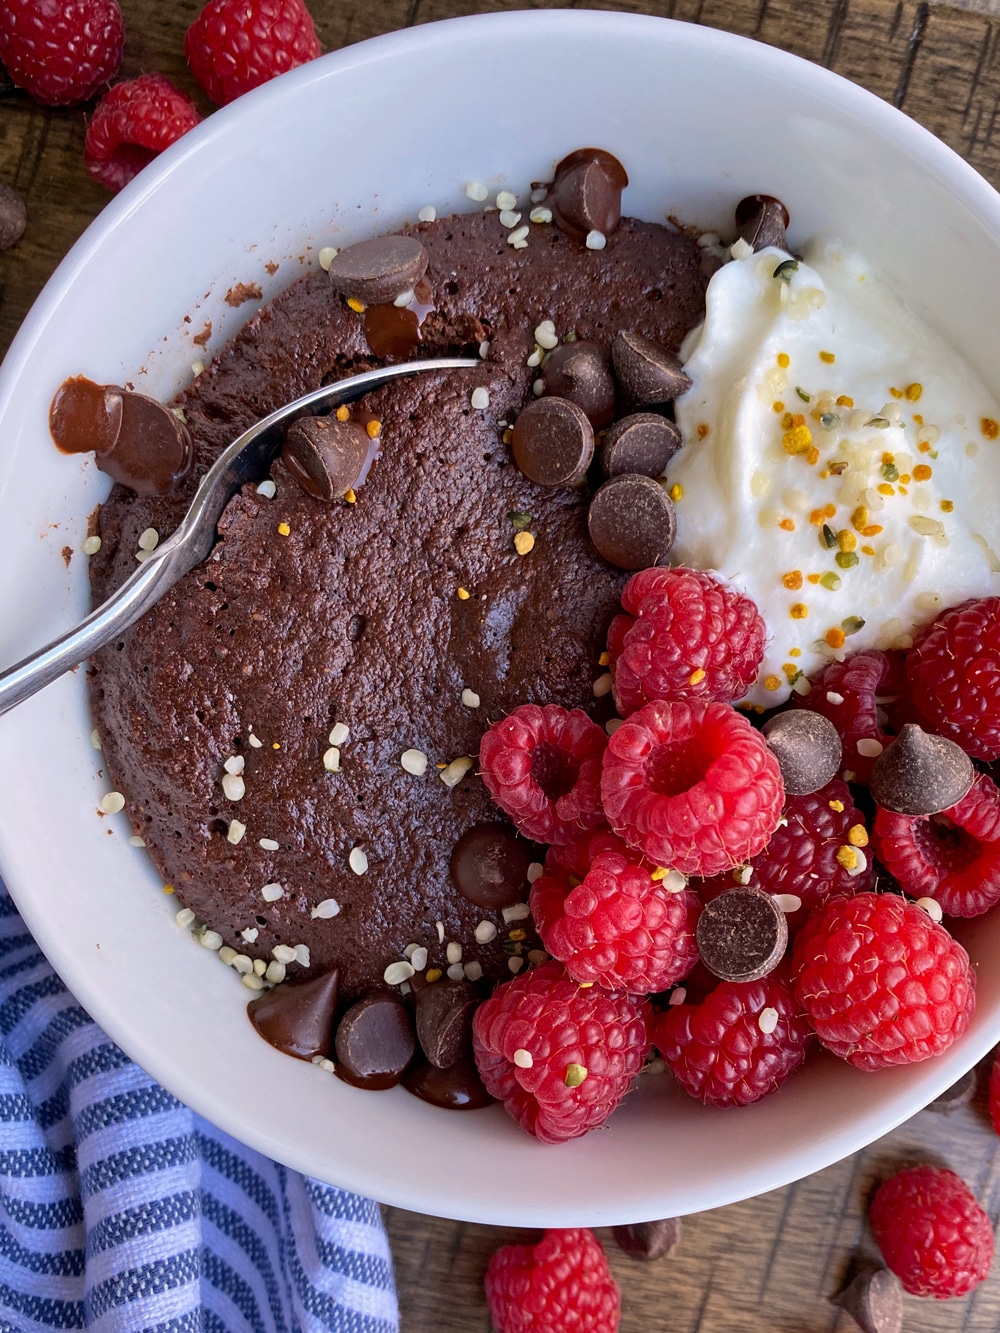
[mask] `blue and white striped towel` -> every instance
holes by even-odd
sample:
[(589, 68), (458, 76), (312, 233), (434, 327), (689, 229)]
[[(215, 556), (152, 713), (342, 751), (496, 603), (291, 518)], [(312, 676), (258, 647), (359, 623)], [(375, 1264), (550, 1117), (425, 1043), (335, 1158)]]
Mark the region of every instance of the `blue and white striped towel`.
[(115, 1333), (398, 1333), (398, 1317), (390, 1253), (377, 1204), (301, 1176), (244, 1147), (195, 1115), (130, 1061), (76, 1003), (44, 958), (0, 881), (0, 1333), (38, 1333), (52, 1329), (84, 1329)]

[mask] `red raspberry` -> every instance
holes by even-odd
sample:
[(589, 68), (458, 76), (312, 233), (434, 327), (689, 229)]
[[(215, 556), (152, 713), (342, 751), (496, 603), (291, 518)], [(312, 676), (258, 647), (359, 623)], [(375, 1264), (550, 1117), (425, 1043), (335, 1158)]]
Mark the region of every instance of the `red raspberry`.
[(920, 634), (906, 659), (906, 672), (914, 708), (924, 728), (955, 741), (972, 757), (989, 761), (1000, 758), (1000, 596), (967, 601), (944, 612)]
[(199, 123), (200, 117), (192, 102), (160, 74), (145, 74), (133, 80), (115, 85), (96, 107), (87, 130), (84, 148), (86, 169), (99, 183), (114, 191), (122, 189), (158, 154)]
[(506, 719), (492, 725), (481, 741), (479, 758), (482, 778), (491, 796), (512, 819), (524, 836), (543, 843), (563, 843), (605, 823), (600, 797), (601, 760), (608, 740), (605, 732), (579, 709), (570, 712), (560, 706), (525, 704), (514, 709)]
[(210, 0), (188, 29), (184, 41), (184, 55), (197, 81), (213, 101), (222, 105), (285, 72), (320, 56), (321, 50), (309, 12), (302, 0)]
[(604, 827), (563, 844), (550, 846), (546, 854), (544, 866), (546, 874), (562, 875), (570, 881), (570, 886), (583, 880), (596, 856), (603, 852), (616, 852), (628, 857), (635, 857), (623, 839)]
[(682, 567), (646, 569), (633, 576), (625, 588), (621, 600), (628, 615), (616, 617), (607, 640), (614, 678), (614, 694), (620, 713), (625, 717), (652, 700), (698, 699), (728, 702), (743, 698), (753, 681), (764, 653), (765, 625), (754, 602), (710, 574)]
[(652, 1012), (647, 1002), (621, 991), (609, 993), (596, 986), (580, 987), (558, 963), (546, 963), (503, 984), (476, 1011), (473, 1028), (475, 1057), (486, 1090), (499, 1099), (522, 1128), (546, 1142), (560, 1142), (580, 1136), (604, 1122), (624, 1096), (643, 1063), (651, 1045)]
[(882, 1183), (874, 1195), (869, 1213), (872, 1229), (888, 1268), (898, 1276), (905, 1291), (913, 1295), (941, 1299), (964, 1296), (984, 1280), (990, 1269), (994, 1246), (991, 1222), (964, 1181), (950, 1170), (921, 1165), (902, 1171)]
[(907, 894), (915, 898), (932, 897), (946, 914), (965, 918), (980, 915), (1000, 901), (1000, 791), (989, 777), (980, 774), (965, 797), (949, 810), (934, 816), (905, 816), (877, 808), (873, 831), (878, 857)]
[(917, 1061), (939, 1054), (966, 1031), (974, 1008), (975, 977), (964, 949), (919, 907), (893, 894), (864, 893), (851, 898), (832, 898), (800, 931), (793, 947), (792, 968), (795, 995), (821, 1041), (829, 1050), (861, 1069), (870, 1070)]
[(6, 0), (0, 7), (0, 58), (13, 82), (41, 103), (56, 106), (86, 101), (113, 77), (121, 64), (125, 35), (122, 13), (116, 0)]
[[(690, 1095), (707, 1104), (726, 1107), (748, 1105), (777, 1090), (803, 1062), (811, 1030), (807, 1021), (801, 1016), (783, 974), (774, 972), (761, 980), (739, 983), (721, 982), (698, 1004), (675, 1004), (658, 1015), (654, 1028), (654, 1043), (676, 1079)], [(777, 1019), (772, 1030), (768, 1020)]]
[(988, 1106), (991, 1122), (995, 1132), (1000, 1136), (1000, 1051), (995, 1056), (992, 1064), (988, 1084)]
[(780, 818), (784, 792), (778, 764), (759, 733), (737, 711), (721, 703), (655, 701), (635, 712), (611, 737), (605, 755), (600, 790), (608, 820), (627, 842), (658, 864), (688, 874), (709, 876), (744, 862), (762, 850)]
[(498, 1333), (617, 1333), (619, 1326), (620, 1294), (599, 1241), (589, 1229), (548, 1230), (543, 1240), (535, 1246), (515, 1245), (501, 1247), (492, 1256), (485, 1277), (486, 1297), (492, 1322)]
[(578, 982), (595, 983), (609, 990), (625, 989), (632, 993), (658, 992), (667, 989), (691, 970), (698, 958), (694, 932), (700, 908), (698, 897), (690, 891), (670, 892), (630, 855), (606, 851), (597, 855), (581, 883), (576, 884), (572, 877), (547, 871), (532, 886), (529, 905), (545, 949), (566, 966), (567, 973)]
[(794, 695), (793, 703), (821, 713), (835, 725), (841, 737), (844, 749), (843, 768), (854, 773), (858, 781), (867, 784), (876, 755), (863, 755), (857, 749), (858, 741), (875, 741), (885, 748), (893, 738), (883, 728), (876, 697), (895, 695), (894, 661), (888, 654), (872, 649), (854, 654), (841, 663), (832, 662), (811, 679), (812, 688), (807, 696)]

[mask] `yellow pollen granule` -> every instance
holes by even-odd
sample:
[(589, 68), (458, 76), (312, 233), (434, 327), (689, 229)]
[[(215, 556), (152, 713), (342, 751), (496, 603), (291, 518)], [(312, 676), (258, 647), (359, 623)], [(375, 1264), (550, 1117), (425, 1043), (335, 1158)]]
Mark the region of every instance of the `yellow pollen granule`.
[(907, 386), (904, 391), (906, 399), (910, 401), (918, 401), (922, 395), (922, 385), (918, 382), (914, 382)]
[(904, 496), (908, 494), (907, 486), (903, 485), (899, 485), (899, 493)]
[(954, 503), (950, 500), (944, 499), (940, 503), (941, 512), (949, 513), (954, 511)]
[(924, 419), (922, 415), (914, 413), (912, 418), (915, 424), (921, 427), (924, 423)]
[(876, 524), (867, 524), (861, 531), (861, 535), (868, 537), (873, 537), (879, 535), (883, 530), (883, 526)]
[(838, 545), (841, 551), (852, 551), (856, 549), (857, 545), (857, 538), (850, 530), (846, 528), (837, 533), (837, 539)]
[(816, 509), (811, 512), (810, 517), (810, 523), (815, 526), (821, 526), (824, 524), (826, 517), (825, 509)]
[(347, 503), (352, 505), (357, 502), (357, 496), (355, 491), (351, 487), (345, 494), (344, 498)]
[(777, 353), (777, 364), (783, 368), (787, 368), (790, 363), (790, 358), (788, 354), (783, 352)]
[(370, 439), (374, 439), (379, 436), (382, 428), (382, 422), (375, 420), (368, 422), (366, 426), (366, 433)]
[(823, 507), (823, 512), (827, 518), (831, 518), (835, 516), (836, 508), (833, 504), (829, 503)]
[(768, 675), (763, 682), (764, 688), (771, 692), (777, 691), (781, 686), (780, 678), (775, 675)]
[(699, 439), (703, 439), (707, 437), (710, 431), (710, 426), (706, 423), (700, 423), (697, 427), (697, 434)]
[(858, 506), (851, 516), (851, 524), (857, 531), (862, 531), (868, 522), (868, 510), (863, 506)]
[(818, 354), (820, 360), (827, 364), (831, 364), (835, 362), (836, 358), (835, 354), (828, 351), (821, 350)]
[(533, 534), (527, 531), (519, 531), (514, 538), (514, 545), (515, 549), (519, 555), (526, 555), (533, 549), (535, 542)]
[(812, 443), (812, 434), (808, 427), (803, 424), (794, 426), (786, 431), (782, 438), (782, 446), (786, 453), (793, 456), (806, 452)]
[(869, 840), (867, 832), (863, 824), (855, 824), (849, 828), (847, 836), (848, 843), (855, 847), (864, 847), (868, 845)]
[(846, 640), (846, 636), (843, 630), (838, 627), (833, 627), (826, 632), (825, 641), (829, 647), (837, 650), (843, 647)]
[(930, 466), (926, 464), (919, 464), (913, 468), (913, 479), (918, 482), (929, 480), (933, 474)]
[(706, 674), (705, 669), (697, 668), (689, 675), (689, 684), (694, 687), (698, 684), (705, 678)]
[(842, 813), (845, 807), (843, 802), (839, 800), (830, 800), (828, 803), (830, 809), (837, 813)]
[(791, 426), (794, 428), (802, 426), (806, 424), (805, 417), (802, 413), (794, 413), (791, 418)]
[(895, 493), (895, 489), (890, 483), (880, 483), (877, 488), (879, 493), (885, 496), (893, 496)]
[(890, 452), (883, 452), (881, 459), (881, 463), (884, 465), (894, 464), (895, 460), (895, 456)]
[(668, 868), (662, 867), (656, 867), (651, 873), (651, 879), (655, 882), (659, 882), (666, 878), (666, 877), (669, 872)]
[(787, 430), (791, 428), (792, 424), (792, 414), (789, 412), (785, 412), (782, 418), (782, 427)]
[(365, 309), (364, 304), (354, 297), (350, 297), (347, 300), (348, 307), (357, 313), (363, 313)]
[(164, 884), (162, 890), (164, 894), (171, 895), (174, 893), (174, 887), (170, 884)]
[(284, 522), (278, 523), (277, 530), (280, 536), (286, 537), (290, 535), (291, 529), (288, 523)]
[(852, 870), (856, 868), (858, 864), (858, 855), (856, 849), (847, 845), (840, 846), (836, 853), (836, 858), (839, 864), (847, 870)]
[(782, 576), (782, 581), (785, 588), (792, 591), (800, 589), (803, 585), (803, 577), (801, 571), (795, 570)]
[(868, 545), (864, 545), (860, 548), (863, 555), (871, 557), (875, 555), (874, 548)]
[(795, 522), (790, 518), (785, 518), (778, 524), (779, 528), (790, 533), (795, 530)]
[(527, 937), (527, 933), (524, 929), (519, 928), (509, 931), (508, 938), (514, 942), (519, 942), (525, 940)]
[(890, 386), (889, 392), (893, 398), (897, 399), (901, 399), (903, 396), (903, 391), (895, 387)]
[(854, 407), (854, 399), (846, 395), (842, 395), (837, 398), (836, 403), (837, 406), (852, 408)]
[(441, 969), (437, 968), (430, 968), (425, 974), (425, 980), (430, 983), (436, 982), (442, 975)]
[(801, 649), (797, 647), (793, 647), (789, 649), (789, 656), (793, 657), (797, 657), (801, 656)]
[(460, 600), (469, 600), (471, 595), (468, 590), (463, 587), (458, 587), (457, 591), (457, 595)]
[(815, 465), (819, 460), (819, 450), (816, 445), (811, 445), (806, 452), (806, 460), (809, 465)]
[(910, 473), (902, 473), (899, 477), (899, 483), (902, 485), (908, 485), (912, 478)]
[(918, 445), (918, 450), (923, 453), (929, 453), (931, 450), (931, 445), (926, 441), (920, 441)]
[(599, 665), (604, 666), (608, 665), (610, 661), (609, 653), (606, 651), (602, 652), (599, 658)]
[(350, 416), (350, 412), (348, 406), (342, 405), (336, 409), (336, 419), (341, 422), (344, 422), (348, 420)]
[(772, 408), (775, 413), (780, 413), (785, 410), (785, 406), (783, 402), (779, 400), (773, 401)]
[(821, 577), (821, 575), (817, 573), (810, 573), (807, 577), (809, 583), (815, 585), (819, 584)]
[(794, 619), (805, 619), (808, 615), (808, 607), (802, 603), (795, 603), (790, 609), (790, 616)]
[(272, 749), (276, 751), (281, 750), (281, 744), (278, 742), (272, 742)]
[(683, 498), (684, 493), (683, 486), (679, 483), (675, 483), (670, 488), (668, 493), (672, 501), (677, 502)]

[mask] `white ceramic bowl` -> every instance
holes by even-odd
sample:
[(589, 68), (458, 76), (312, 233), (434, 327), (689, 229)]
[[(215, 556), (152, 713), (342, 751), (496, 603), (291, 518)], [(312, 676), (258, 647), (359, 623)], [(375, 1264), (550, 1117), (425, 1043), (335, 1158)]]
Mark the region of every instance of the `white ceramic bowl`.
[[(219, 111), (154, 164), (100, 216), (54, 275), (23, 327), (0, 374), (0, 551), (3, 573), (0, 662), (12, 662), (80, 617), (89, 603), (84, 556), (64, 565), (61, 548), (78, 548), (106, 482), (90, 463), (58, 456), (46, 434), (47, 405), (62, 377), (79, 372), (169, 397), (202, 353), (190, 340), (210, 318), (216, 349), (248, 315), (223, 301), (232, 283), (258, 281), (268, 295), (295, 278), (323, 244), (359, 238), (413, 217), (421, 205), (467, 209), (463, 186), (471, 178), (522, 189), (569, 149), (595, 142), (619, 155), (631, 175), (626, 211), (654, 221), (670, 214), (727, 230), (735, 200), (755, 190), (779, 195), (792, 210), (792, 242), (826, 231), (855, 243), (1000, 393), (1000, 196), (948, 149), (890, 106), (824, 70), (761, 45), (704, 28), (609, 13), (544, 11), (485, 16), (406, 30), (326, 57)], [(271, 1049), (251, 1031), (237, 979), (172, 923), (177, 901), (165, 896), (144, 852), (128, 847), (125, 817), (99, 818), (100, 756), (91, 748), (84, 682), (78, 671), (0, 720), (0, 866), (29, 925), (70, 988), (124, 1049), (183, 1100), (238, 1137), (291, 1166), (409, 1209), (500, 1224), (608, 1224), (688, 1213), (765, 1191), (822, 1167), (888, 1131), (952, 1082), (1000, 1037), (1000, 913), (961, 931), (979, 969), (979, 1006), (971, 1031), (943, 1059), (868, 1076), (819, 1054), (780, 1094), (744, 1111), (705, 1110), (661, 1078), (648, 1077), (603, 1131), (562, 1147), (543, 1146), (519, 1132), (499, 1108), (464, 1115), (435, 1110), (403, 1092), (365, 1094)]]

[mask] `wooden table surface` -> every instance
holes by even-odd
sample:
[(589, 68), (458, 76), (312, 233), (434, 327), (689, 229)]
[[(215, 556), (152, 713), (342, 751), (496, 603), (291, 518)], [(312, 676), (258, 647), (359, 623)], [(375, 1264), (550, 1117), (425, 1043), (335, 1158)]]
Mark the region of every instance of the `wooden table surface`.
[[(628, 1258), (604, 1235), (623, 1294), (622, 1333), (846, 1333), (857, 1326), (828, 1301), (858, 1261), (876, 1254), (863, 1220), (873, 1181), (906, 1163), (924, 1159), (948, 1165), (964, 1176), (995, 1220), (1000, 1204), (1000, 1144), (989, 1127), (982, 1087), (975, 1101), (948, 1114), (926, 1109), (887, 1138), (817, 1175), (763, 1197), (685, 1219), (682, 1243), (672, 1257), (647, 1265)], [(616, 0), (594, 5), (582, 0), (578, 7), (639, 11), (693, 21), (750, 35), (826, 65), (892, 102), (926, 125), (1000, 187), (1000, 22), (983, 13), (908, 0)], [(48, 110), (0, 87), (0, 179), (18, 189), (28, 202), (29, 226), (18, 247), (0, 257), (0, 357), (54, 266), (109, 198), (82, 168), (85, 114), (80, 109)], [(396, 1265), (404, 1333), (486, 1333), (490, 1326), (482, 1295), (482, 1274), (495, 1246), (532, 1235), (445, 1221), (387, 1208), (387, 1219)], [(539, 7), (525, 0), (310, 0), (320, 38), (327, 51), (405, 25), (474, 12)], [(201, 6), (198, 0), (122, 0), (128, 33), (123, 77), (160, 69), (208, 110), (181, 57), (183, 33)], [(905, 1298), (906, 1333), (992, 1333), (1000, 1327), (1000, 1261), (988, 1281), (963, 1301), (937, 1302)], [(531, 1217), (532, 1181), (524, 1180), (525, 1220)]]

